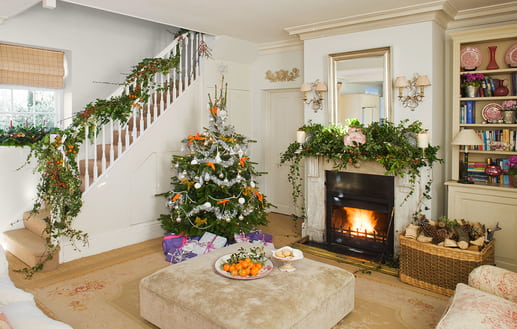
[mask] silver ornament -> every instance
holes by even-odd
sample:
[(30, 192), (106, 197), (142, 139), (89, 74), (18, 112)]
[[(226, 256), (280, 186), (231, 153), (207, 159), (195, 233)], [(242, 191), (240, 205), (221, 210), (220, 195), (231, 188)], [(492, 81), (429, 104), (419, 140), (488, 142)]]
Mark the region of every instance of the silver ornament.
[(245, 199), (241, 197), (241, 198), (238, 199), (239, 204), (244, 204), (245, 203)]
[(176, 222), (180, 223), (182, 220), (180, 217), (177, 217), (176, 220)]
[(201, 184), (198, 182), (197, 181), (194, 185), (195, 188), (198, 189), (201, 187)]
[(243, 215), (239, 215), (238, 219), (242, 221), (244, 218), (244, 216)]

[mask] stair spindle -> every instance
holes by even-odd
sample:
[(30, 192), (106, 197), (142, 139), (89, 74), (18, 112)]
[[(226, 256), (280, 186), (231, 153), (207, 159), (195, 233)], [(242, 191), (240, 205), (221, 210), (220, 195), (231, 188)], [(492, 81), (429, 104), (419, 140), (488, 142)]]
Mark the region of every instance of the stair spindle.
[(92, 163), (93, 169), (93, 176), (94, 180), (98, 178), (98, 173), (97, 158), (98, 160), (97, 153), (97, 146), (96, 148), (97, 142), (97, 126), (94, 126), (93, 137), (93, 159), (94, 159)]
[(84, 148), (85, 152), (84, 169), (84, 181), (85, 189), (89, 187), (90, 183), (89, 168), (89, 160), (88, 162), (89, 157), (88, 142), (89, 129), (88, 125), (85, 125), (85, 130)]
[(106, 130), (106, 125), (103, 125), (102, 129), (101, 146), (101, 150), (102, 154), (101, 163), (102, 164), (101, 169), (102, 169), (101, 172), (105, 172), (107, 164), (106, 161), (106, 142), (105, 138)]
[[(110, 126), (111, 138), (110, 155), (110, 164), (112, 164), (113, 163), (115, 159), (114, 154), (114, 146), (116, 145), (114, 139), (113, 141), (114, 123), (113, 119), (110, 119)], [(120, 154), (119, 152), (118, 154)]]

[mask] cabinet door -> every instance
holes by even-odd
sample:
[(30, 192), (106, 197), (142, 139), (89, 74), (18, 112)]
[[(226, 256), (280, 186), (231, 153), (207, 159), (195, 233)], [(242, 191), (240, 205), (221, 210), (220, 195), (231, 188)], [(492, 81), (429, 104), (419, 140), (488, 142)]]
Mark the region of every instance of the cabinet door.
[(495, 261), (497, 266), (517, 272), (517, 191), (513, 191), (509, 193), (489, 189), (473, 188), (469, 186), (448, 186), (449, 194), (448, 217), (452, 219), (464, 219), (468, 221), (473, 221), (485, 224), (487, 228), (492, 228), (498, 223), (502, 230), (495, 232)]

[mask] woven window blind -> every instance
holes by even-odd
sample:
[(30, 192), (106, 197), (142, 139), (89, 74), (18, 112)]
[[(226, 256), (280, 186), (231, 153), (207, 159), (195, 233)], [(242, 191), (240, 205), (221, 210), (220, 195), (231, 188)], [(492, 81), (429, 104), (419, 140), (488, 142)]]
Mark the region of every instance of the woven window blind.
[(63, 78), (64, 74), (64, 52), (2, 44), (0, 44), (0, 84), (6, 84), (21, 85), (51, 88), (63, 88), (64, 84)]

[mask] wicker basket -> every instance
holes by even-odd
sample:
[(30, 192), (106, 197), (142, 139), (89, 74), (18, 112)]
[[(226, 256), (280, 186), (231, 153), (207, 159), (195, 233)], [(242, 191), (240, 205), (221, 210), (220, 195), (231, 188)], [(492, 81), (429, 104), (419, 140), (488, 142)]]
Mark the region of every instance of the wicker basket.
[(450, 296), (454, 293), (457, 283), (467, 283), (469, 274), (475, 267), (486, 264), (494, 265), (494, 240), (491, 240), (480, 252), (443, 247), (428, 243), (423, 243), (414, 239), (408, 238), (401, 234), (400, 236), (400, 265), (399, 276), (401, 281), (405, 282), (418, 287), (445, 295)]

